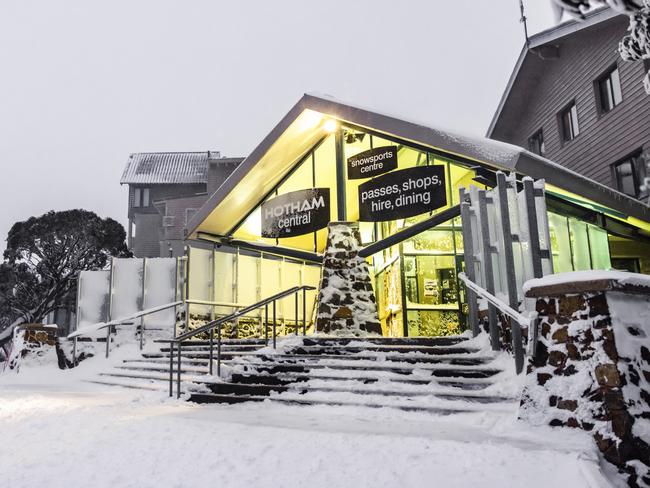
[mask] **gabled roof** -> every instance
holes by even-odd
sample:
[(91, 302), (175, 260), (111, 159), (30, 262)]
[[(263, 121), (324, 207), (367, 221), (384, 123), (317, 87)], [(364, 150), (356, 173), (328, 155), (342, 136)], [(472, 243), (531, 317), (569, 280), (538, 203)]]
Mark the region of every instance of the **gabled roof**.
[(223, 236), (228, 235), (236, 224), (252, 211), (324, 135), (323, 119), (331, 118), (414, 144), (466, 162), (497, 170), (512, 171), (538, 179), (545, 179), (548, 183), (628, 215), (650, 222), (650, 207), (535, 154), (517, 146), (485, 138), (459, 135), (417, 122), (376, 112), (323, 95), (305, 94), (207, 201), (187, 225), (189, 236), (194, 237), (201, 233)]
[[(615, 11), (608, 7), (602, 7), (586, 13), (583, 20), (571, 20), (536, 34), (530, 37), (528, 46), (524, 45), (499, 103), (486, 134), (487, 137), (492, 137), (496, 126), (509, 99), (514, 86), (520, 78), (538, 76), (537, 73), (525, 73), (528, 59), (532, 56), (537, 56), (536, 51), (540, 50), (543, 46), (561, 44), (565, 38), (616, 18), (625, 18), (626, 16)], [(533, 65), (529, 70), (542, 65), (538, 63)]]
[(220, 153), (216, 151), (207, 151), (205, 152), (164, 152), (134, 153), (130, 155), (120, 181), (121, 184), (172, 184), (207, 183), (209, 161), (220, 158)]

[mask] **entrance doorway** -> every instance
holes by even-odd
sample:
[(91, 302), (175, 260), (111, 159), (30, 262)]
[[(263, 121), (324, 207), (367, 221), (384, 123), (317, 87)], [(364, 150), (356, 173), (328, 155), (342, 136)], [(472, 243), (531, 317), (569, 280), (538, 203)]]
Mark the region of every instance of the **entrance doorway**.
[(453, 220), (445, 224), (424, 232), (386, 251), (380, 256), (374, 256), (375, 272), (375, 288), (377, 296), (379, 317), (382, 324), (384, 335), (396, 337), (425, 337), (455, 335), (463, 331), (463, 299), (457, 276), (463, 267), (462, 233)]

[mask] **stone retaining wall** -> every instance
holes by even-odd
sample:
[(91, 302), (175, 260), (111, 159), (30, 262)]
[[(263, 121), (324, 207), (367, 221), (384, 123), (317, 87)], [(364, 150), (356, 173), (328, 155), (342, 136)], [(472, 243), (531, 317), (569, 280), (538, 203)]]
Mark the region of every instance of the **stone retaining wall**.
[(536, 299), (540, 322), (540, 334), (534, 357), (529, 361), (519, 417), (535, 425), (563, 426), (591, 432), (602, 455), (627, 475), (629, 486), (650, 486), (650, 333), (650, 287), (626, 284), (617, 273), (612, 275), (618, 277), (578, 282), (556, 280), (552, 285), (532, 286), (525, 295)]

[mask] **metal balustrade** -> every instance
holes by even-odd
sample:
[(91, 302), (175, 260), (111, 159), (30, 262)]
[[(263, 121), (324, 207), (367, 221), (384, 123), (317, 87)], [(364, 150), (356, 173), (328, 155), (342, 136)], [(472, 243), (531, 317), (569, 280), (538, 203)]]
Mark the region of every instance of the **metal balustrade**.
[(77, 338), (83, 336), (89, 337), (92, 332), (96, 332), (106, 328), (106, 348), (105, 355), (108, 359), (110, 352), (110, 339), (111, 329), (118, 325), (134, 325), (137, 319), (140, 319), (140, 326), (139, 349), (143, 349), (144, 334), (145, 330), (144, 316), (150, 315), (155, 313), (182, 305), (183, 301), (177, 301), (150, 308), (146, 310), (140, 311), (128, 316), (119, 318), (108, 322), (103, 322), (84, 327), (75, 331), (66, 337), (73, 340), (73, 364), (77, 364), (76, 360)]
[[(534, 351), (538, 335), (538, 319), (537, 312), (530, 312), (526, 315), (519, 312), (494, 295), (478, 285), (474, 282), (464, 273), (459, 273), (458, 277), (463, 281), (466, 287), (478, 296), (487, 300), (490, 305), (500, 312), (509, 317), (512, 321), (511, 329), (513, 330), (513, 351), (515, 358), (515, 364), (517, 375), (523, 371), (525, 353), (524, 355), (523, 341), (521, 333), (521, 327), (527, 327), (529, 332), (528, 335), (528, 352), (531, 356)], [(497, 321), (489, 321), (488, 324), (490, 335), (494, 334), (499, 335)], [(515, 329), (519, 331), (519, 335), (514, 333)]]
[(221, 376), (221, 362), (222, 328), (223, 324), (233, 321), (253, 311), (264, 308), (264, 338), (267, 345), (269, 341), (268, 326), (269, 320), (269, 308), (271, 308), (272, 328), (272, 342), (274, 350), (277, 345), (277, 301), (293, 295), (295, 299), (295, 335), (298, 335), (299, 325), (299, 299), (302, 292), (302, 333), (306, 336), (307, 308), (306, 292), (317, 289), (312, 286), (303, 285), (293, 287), (250, 305), (241, 308), (233, 313), (209, 322), (202, 326), (179, 335), (172, 339), (154, 341), (169, 344), (169, 397), (173, 396), (174, 374), (174, 362), (176, 358), (176, 396), (180, 399), (181, 391), (181, 362), (183, 345), (199, 335), (209, 334), (209, 359), (208, 363), (209, 375), (213, 375), (215, 335), (216, 329), (216, 347), (217, 376)]

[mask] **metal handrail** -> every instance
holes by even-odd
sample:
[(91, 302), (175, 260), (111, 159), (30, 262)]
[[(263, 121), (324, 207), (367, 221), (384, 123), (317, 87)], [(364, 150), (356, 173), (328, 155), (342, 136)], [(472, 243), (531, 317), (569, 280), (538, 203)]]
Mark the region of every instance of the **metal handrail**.
[[(98, 331), (103, 329), (107, 329), (106, 338), (106, 350), (105, 354), (107, 359), (109, 357), (110, 347), (110, 339), (111, 327), (118, 325), (133, 325), (136, 319), (171, 308), (174, 308), (184, 303), (181, 301), (173, 302), (137, 312), (129, 316), (116, 319), (105, 323), (101, 322), (91, 325), (75, 331), (67, 336), (67, 339), (73, 339), (73, 364), (76, 364), (76, 359), (77, 339), (81, 336), (89, 336), (90, 328), (93, 331)], [(145, 328), (144, 321), (140, 321), (140, 340), (139, 349), (143, 350), (143, 340)]]
[(200, 327), (184, 333), (172, 339), (158, 340), (154, 342), (169, 343), (169, 397), (173, 396), (175, 344), (178, 345), (176, 376), (177, 389), (177, 398), (180, 398), (182, 345), (190, 339), (204, 333), (209, 332), (209, 375), (213, 374), (214, 346), (214, 331), (217, 330), (217, 376), (221, 376), (221, 358), (222, 324), (232, 321), (254, 310), (264, 307), (265, 311), (264, 325), (265, 343), (268, 344), (268, 314), (269, 304), (272, 308), (272, 335), (273, 346), (275, 350), (277, 343), (276, 320), (276, 301), (295, 294), (295, 319), (296, 323), (295, 334), (298, 335), (298, 303), (299, 293), (302, 292), (303, 312), (302, 323), (303, 335), (306, 335), (306, 292), (317, 288), (307, 285), (293, 287), (252, 304), (221, 318), (211, 321)]
[[(468, 278), (465, 273), (460, 272), (458, 276), (466, 286), (478, 295), (485, 299), (503, 313), (511, 318), (521, 327), (527, 327), (529, 331), (529, 355), (534, 352), (537, 339), (537, 331), (538, 317), (536, 312), (531, 312), (527, 316), (514, 309), (503, 301)], [(521, 357), (515, 357), (515, 361), (516, 365), (523, 365), (523, 348), (513, 348), (515, 355), (521, 354)], [(517, 374), (522, 373), (523, 367), (516, 366)]]

